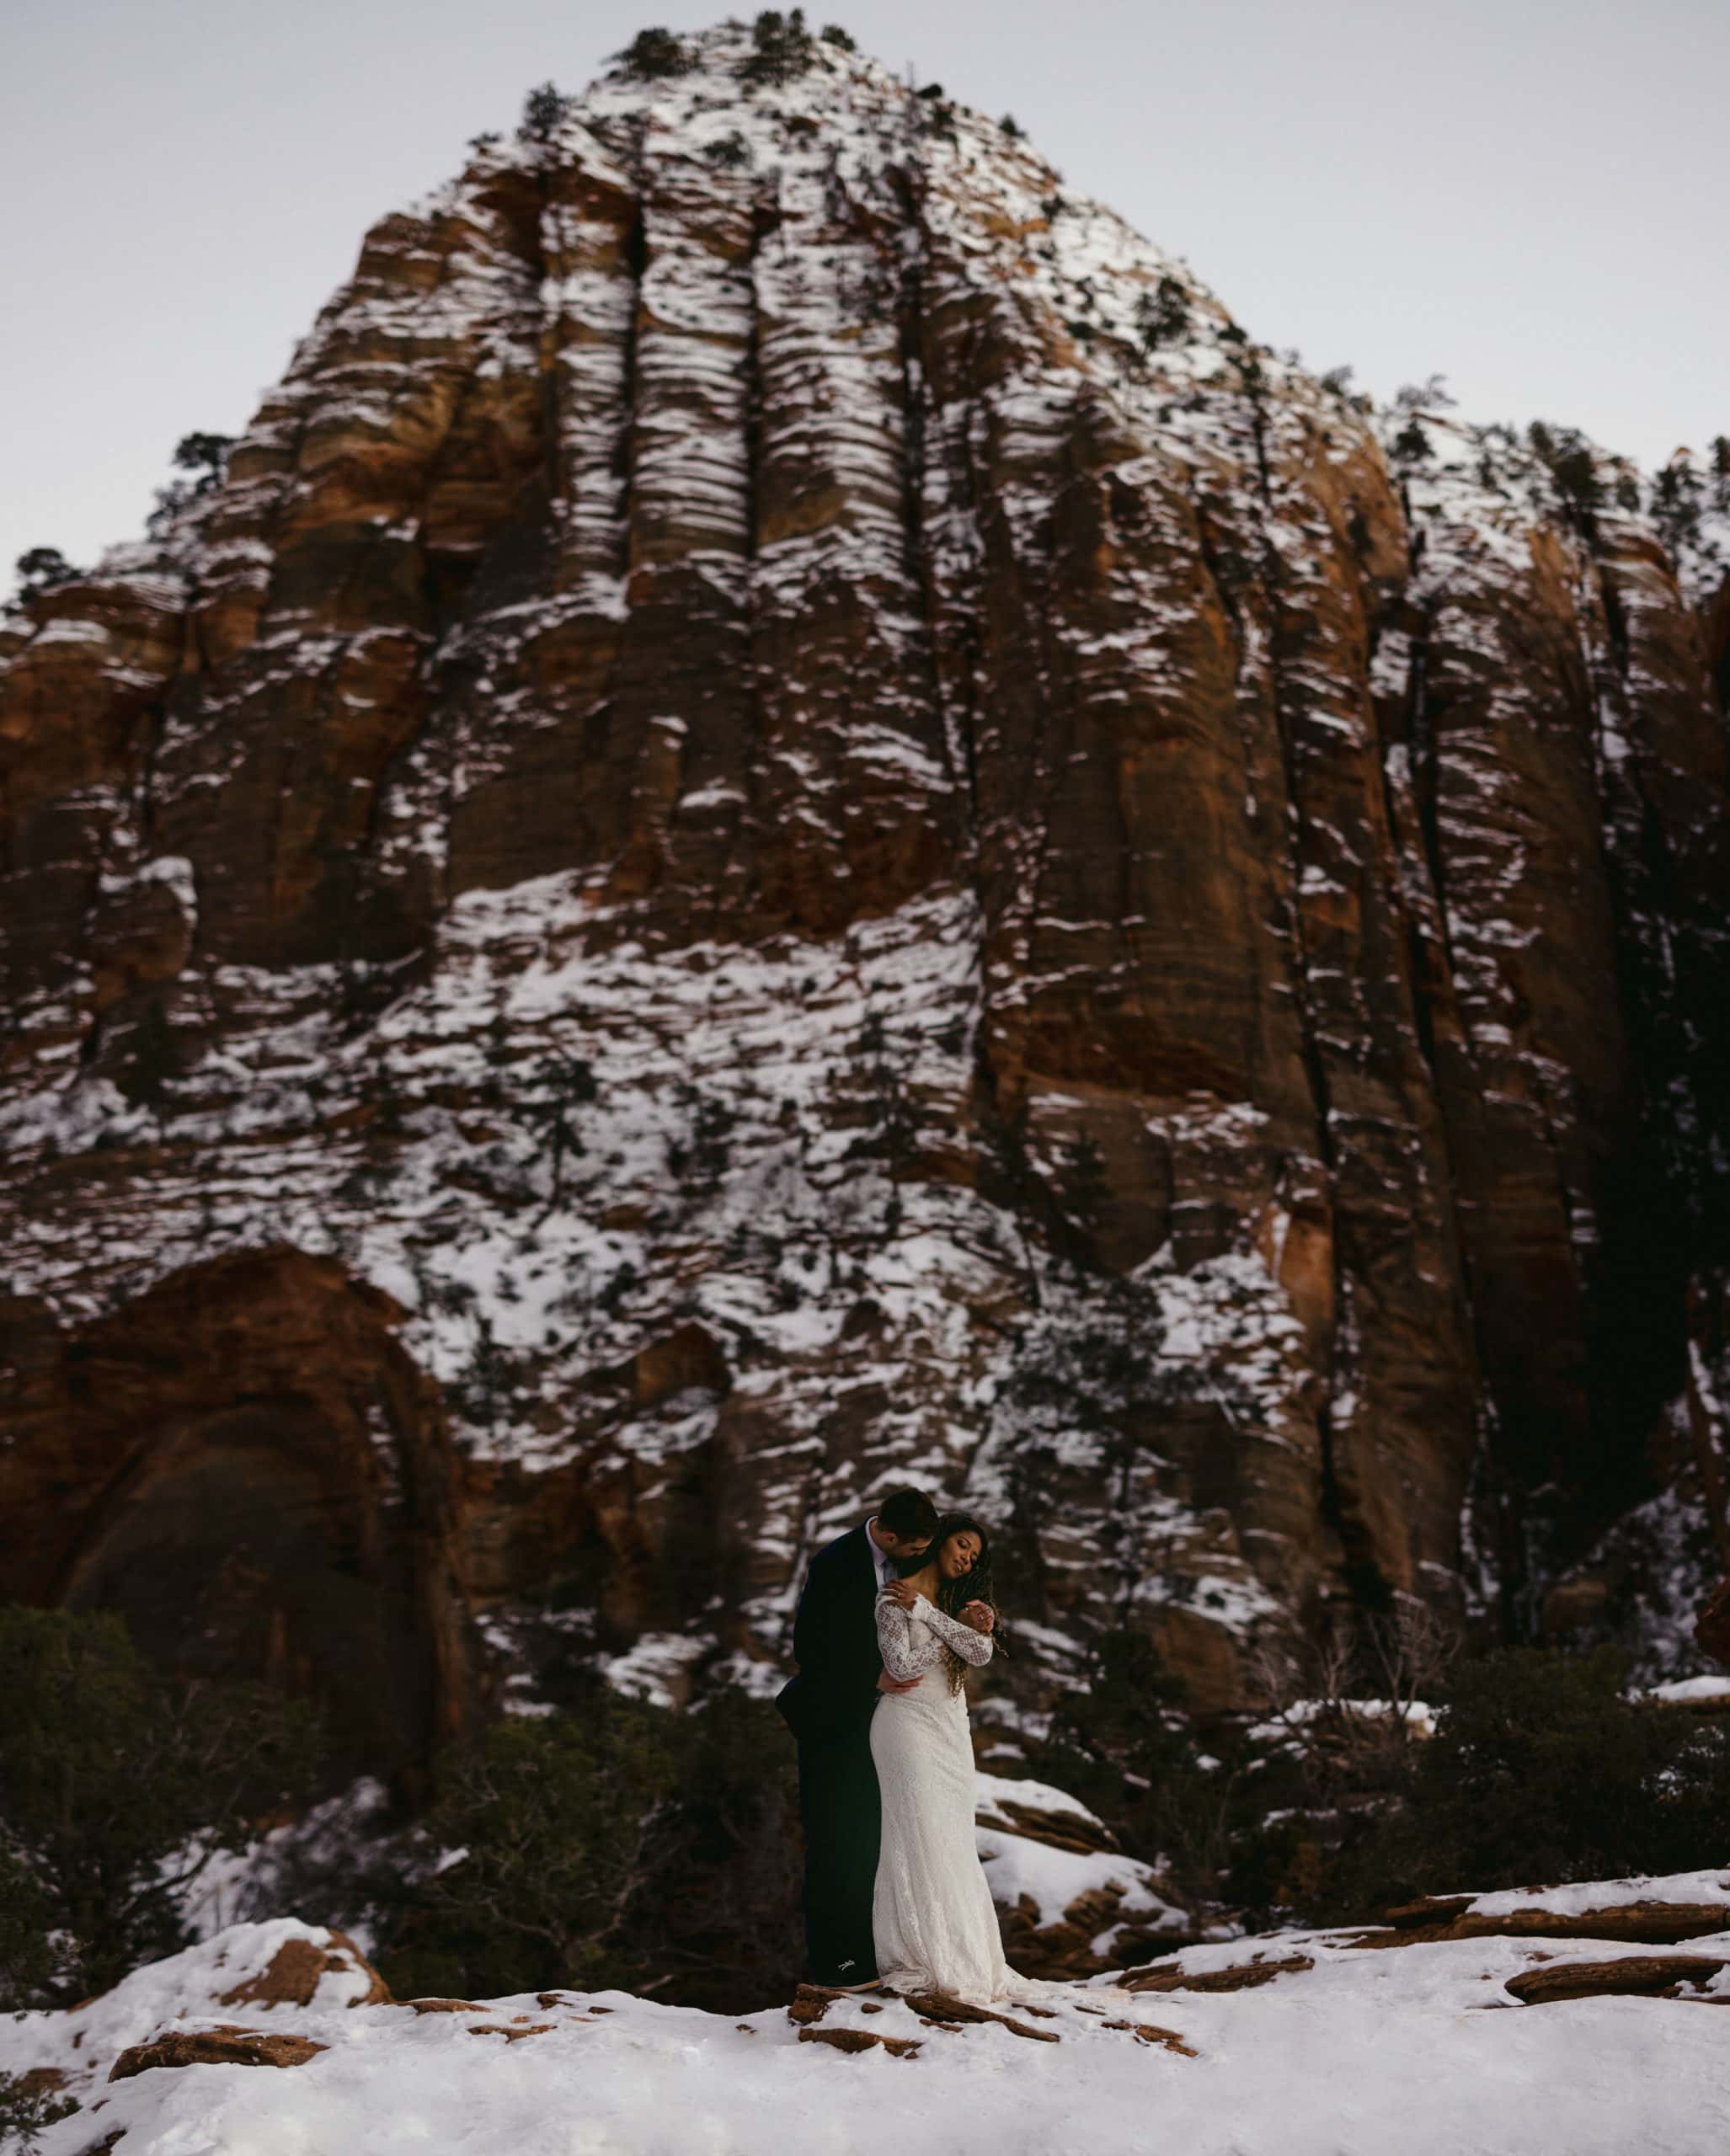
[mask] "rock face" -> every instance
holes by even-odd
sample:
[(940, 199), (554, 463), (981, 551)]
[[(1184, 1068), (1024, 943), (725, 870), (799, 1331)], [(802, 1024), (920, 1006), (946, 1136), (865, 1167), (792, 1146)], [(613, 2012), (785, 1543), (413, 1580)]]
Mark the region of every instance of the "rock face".
[[(1522, 1613), (1649, 1479), (1712, 1295), (1725, 1235), (1727, 604), (1711, 515), (1663, 535), (1613, 460), (1540, 451), (1413, 408), (1388, 420), (1251, 341), (1188, 271), (1061, 183), (1019, 139), (841, 47), (727, 27), (620, 67), (537, 136), (482, 147), (450, 187), (379, 224), (226, 467), (154, 541), (28, 602), (0, 631), (8, 1238), (0, 1594), (120, 1605), (170, 1660), (268, 1672), (332, 1700), (348, 1753), (404, 1769), (506, 1682), (595, 1657), (675, 1699), (716, 1676), (772, 1686), (803, 1552), (902, 1478), (964, 1497), (997, 1526), (1028, 1651), (996, 1683), (999, 1713), (1035, 1701), (1119, 1615), (1152, 1631), (1205, 1705), (1242, 1696), (1252, 1641), (1391, 1593)], [(1722, 1510), (1722, 1431), (1700, 1412), (1706, 1490)]]

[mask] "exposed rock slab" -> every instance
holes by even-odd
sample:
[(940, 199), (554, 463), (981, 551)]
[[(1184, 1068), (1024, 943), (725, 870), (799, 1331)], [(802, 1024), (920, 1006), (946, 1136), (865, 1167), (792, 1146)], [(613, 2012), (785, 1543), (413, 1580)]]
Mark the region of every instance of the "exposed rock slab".
[(206, 2029), (170, 2031), (143, 2044), (129, 2047), (117, 2057), (107, 2078), (112, 2082), (159, 2068), (178, 2068), (204, 2064), (289, 2068), (302, 2064), (328, 2048), (323, 2044), (288, 2032), (263, 2032), (230, 2025)]
[(1508, 1977), (1503, 1988), (1526, 2005), (1599, 1996), (1678, 1996), (1679, 1986), (1703, 1984), (1730, 1966), (1725, 1959), (1702, 1956), (1673, 1955), (1627, 1957), (1600, 1961), (1558, 1961)]

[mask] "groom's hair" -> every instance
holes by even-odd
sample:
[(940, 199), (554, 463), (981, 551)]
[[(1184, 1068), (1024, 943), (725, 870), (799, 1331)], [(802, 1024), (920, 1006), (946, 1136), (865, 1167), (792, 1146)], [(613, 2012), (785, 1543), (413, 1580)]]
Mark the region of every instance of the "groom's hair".
[(880, 1526), (900, 1540), (929, 1540), (936, 1532), (939, 1517), (930, 1498), (916, 1489), (906, 1488), (894, 1492), (877, 1508), (876, 1517)]

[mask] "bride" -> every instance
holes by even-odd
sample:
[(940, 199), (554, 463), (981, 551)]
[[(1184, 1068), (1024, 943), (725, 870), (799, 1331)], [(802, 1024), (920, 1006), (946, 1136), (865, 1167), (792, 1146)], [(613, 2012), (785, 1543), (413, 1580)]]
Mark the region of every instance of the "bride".
[(904, 1993), (936, 1991), (980, 2002), (1014, 1996), (1024, 1983), (1005, 1963), (996, 1908), (978, 1856), (974, 1836), (974, 1769), (964, 1683), (967, 1668), (991, 1659), (995, 1623), (989, 1537), (974, 1517), (958, 1512), (942, 1518), (927, 1551), (879, 1593), (875, 1617), (884, 1668), (894, 1678), (920, 1680), (910, 1689), (883, 1695), (871, 1720), (870, 1743), (881, 1792), (881, 1843), (872, 1909), (876, 1961), (883, 1987)]

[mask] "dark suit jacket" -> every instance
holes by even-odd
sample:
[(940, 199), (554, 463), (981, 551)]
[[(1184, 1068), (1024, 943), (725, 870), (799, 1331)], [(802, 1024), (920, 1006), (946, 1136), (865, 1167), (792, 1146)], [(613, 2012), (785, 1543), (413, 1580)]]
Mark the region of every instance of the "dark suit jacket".
[(862, 1524), (820, 1549), (811, 1562), (794, 1618), (793, 1649), (798, 1673), (778, 1695), (776, 1704), (800, 1742), (831, 1741), (867, 1723), (879, 1696), (875, 1687), (883, 1668), (875, 1619), (877, 1580), (869, 1539)]

